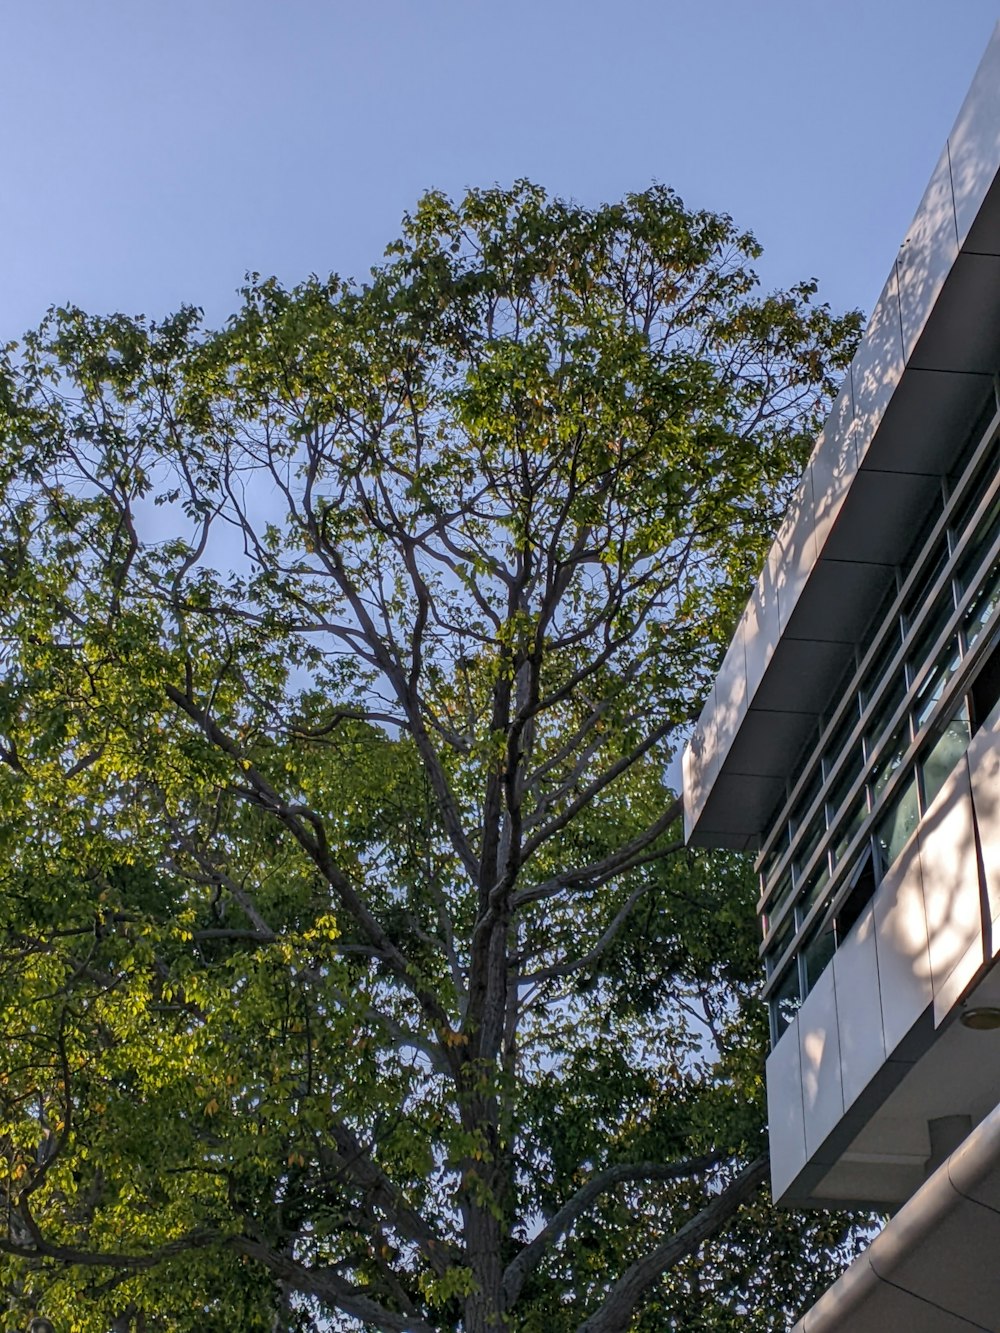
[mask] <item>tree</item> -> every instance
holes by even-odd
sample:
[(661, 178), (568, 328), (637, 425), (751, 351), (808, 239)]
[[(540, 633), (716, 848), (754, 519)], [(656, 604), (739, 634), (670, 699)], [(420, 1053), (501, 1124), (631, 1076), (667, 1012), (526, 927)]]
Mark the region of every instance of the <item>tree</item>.
[(58, 309), (6, 359), (2, 395), (2, 926), (0, 1093), (7, 1298), (75, 1328), (446, 1330), (773, 1329), (842, 1263), (849, 1221), (778, 1216), (767, 1205), (752, 888), (742, 861), (686, 852), (667, 767), (694, 716), (859, 329), (815, 302), (812, 283), (764, 296), (750, 266), (759, 248), (726, 217), (691, 212), (660, 186), (593, 211), (562, 202), (525, 183), (452, 201), (428, 194), (367, 283), (312, 279), (293, 290), (253, 277), (229, 326), (210, 334), (191, 308), (159, 323)]

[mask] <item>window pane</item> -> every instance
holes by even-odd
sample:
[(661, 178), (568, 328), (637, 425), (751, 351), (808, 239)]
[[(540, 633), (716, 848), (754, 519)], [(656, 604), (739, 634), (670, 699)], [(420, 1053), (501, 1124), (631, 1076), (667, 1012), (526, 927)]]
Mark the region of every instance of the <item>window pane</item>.
[(779, 986), (772, 996), (770, 1003), (775, 1040), (779, 1038), (791, 1022), (801, 1004), (797, 962), (793, 959), (789, 969)]
[(865, 819), (868, 812), (866, 797), (863, 789), (850, 811), (839, 826), (835, 836), (836, 840), (833, 847), (834, 864), (837, 864), (842, 858)]
[(915, 696), (913, 708), (914, 728), (918, 731), (930, 718), (942, 695), (945, 685), (959, 665), (959, 656), (957, 642), (953, 639), (946, 646), (937, 664), (931, 671)]
[(836, 947), (836, 941), (833, 927), (831, 922), (826, 928), (814, 934), (803, 950), (806, 979), (806, 994), (810, 991), (832, 958)]
[(883, 754), (873, 772), (870, 783), (873, 796), (873, 804), (877, 802), (890, 778), (900, 765), (904, 754), (909, 744), (909, 733), (908, 728), (904, 722), (896, 731), (888, 743)]
[(961, 713), (949, 721), (933, 741), (922, 763), (922, 773), (925, 809), (930, 804), (968, 747), (970, 736), (970, 729), (963, 702)]
[(970, 647), (975, 642), (1000, 600), (1000, 560), (996, 560), (983, 578), (983, 585), (968, 609), (963, 624), (967, 643)]
[(937, 544), (930, 562), (926, 565), (923, 573), (907, 596), (903, 609), (903, 613), (907, 624), (913, 624), (922, 614), (925, 608), (929, 591), (945, 566), (948, 556), (947, 542), (942, 537)]
[(876, 826), (876, 842), (881, 852), (883, 867), (888, 868), (894, 863), (919, 821), (919, 809), (915, 777), (911, 776), (893, 800), (887, 812)]

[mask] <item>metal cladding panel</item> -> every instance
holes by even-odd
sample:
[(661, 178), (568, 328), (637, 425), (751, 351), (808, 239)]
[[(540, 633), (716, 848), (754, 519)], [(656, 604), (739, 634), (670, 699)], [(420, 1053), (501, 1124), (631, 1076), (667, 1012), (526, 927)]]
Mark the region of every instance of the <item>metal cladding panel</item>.
[(807, 1157), (814, 1158), (824, 1141), (844, 1115), (844, 1104), (841, 1083), (841, 1059), (834, 974), (828, 967), (819, 978), (800, 1008), (796, 1020), (799, 1041), (802, 1079), (802, 1095)]
[(721, 756), (727, 752), (739, 730), (747, 711), (748, 701), (746, 658), (744, 643), (744, 624), (741, 620), (721, 665), (714, 688), (715, 744)]
[(754, 589), (743, 617), (743, 634), (749, 698), (753, 698), (763, 678), (780, 638), (780, 630), (776, 589), (770, 574), (770, 564), (766, 563)]
[(974, 815), (978, 831), (985, 890), (990, 913), (989, 954), (994, 958), (1000, 950), (1000, 940), (995, 923), (1000, 922), (1000, 708), (997, 708), (972, 740), (967, 754)]
[(936, 1023), (944, 1018), (983, 963), (982, 922), (976, 842), (968, 767), (964, 757), (922, 818), (917, 830), (932, 982), (935, 994)]
[(817, 722), (819, 714), (816, 704), (817, 689), (828, 696), (842, 678), (845, 667), (844, 645), (839, 642), (794, 638), (787, 636), (780, 641), (775, 652), (773, 669), (761, 683), (754, 701), (755, 711), (806, 713)]
[(851, 1291), (841, 1287), (847, 1275), (832, 1289), (838, 1294), (830, 1301), (825, 1297), (795, 1325), (791, 1333), (904, 1333), (972, 1333), (988, 1333), (984, 1329), (898, 1288), (873, 1274), (866, 1254), (857, 1261), (858, 1268), (849, 1270), (855, 1285)]
[(874, 901), (874, 918), (883, 1028), (886, 1054), (890, 1057), (901, 1048), (933, 998), (927, 927), (918, 843), (914, 838), (879, 885)]
[[(898, 562), (900, 551), (907, 547), (934, 497), (940, 490), (939, 476), (864, 469), (860, 471), (852, 488), (849, 505), (845, 506), (827, 542), (820, 570), (830, 561), (892, 566)], [(835, 571), (847, 577), (851, 571)]]
[(802, 1072), (796, 1022), (792, 1022), (768, 1057), (766, 1063), (766, 1082), (771, 1167), (772, 1197), (779, 1200), (806, 1164), (806, 1148), (802, 1093)]
[(875, 468), (884, 473), (914, 473), (937, 476), (948, 469), (948, 460), (942, 460), (941, 439), (963, 440), (974, 425), (993, 386), (993, 374), (946, 372), (916, 368), (911, 364), (892, 398), (879, 432), (866, 458), (866, 469)]
[(818, 550), (822, 548), (831, 529), (839, 514), (845, 498), (857, 472), (858, 462), (854, 439), (854, 408), (851, 378), (848, 374), (833, 406), (810, 461), (813, 492), (813, 528)]
[(855, 417), (855, 445), (861, 463), (881, 421), (893, 392), (902, 374), (904, 366), (896, 269), (894, 264), (870, 318), (863, 340), (851, 366)]
[(815, 595), (799, 605), (788, 626), (788, 633), (792, 637), (821, 642), (838, 642), (847, 645), (843, 660), (846, 665), (855, 643), (869, 623), (893, 575), (893, 568), (887, 565), (861, 561), (823, 560), (817, 565), (812, 582)]
[(1000, 1299), (1000, 1215), (957, 1192), (945, 1171), (935, 1184), (938, 1196), (933, 1238), (927, 1235), (926, 1218), (917, 1210), (901, 1210), (894, 1225), (879, 1236), (869, 1250), (869, 1260), (876, 1275), (905, 1291), (980, 1328), (996, 1328)]
[(844, 1106), (847, 1110), (867, 1087), (885, 1062), (886, 1052), (882, 1020), (873, 905), (869, 904), (834, 955), (832, 970), (835, 984), (841, 1065), (841, 1080)]
[(957, 258), (936, 305), (933, 316), (918, 344), (913, 357), (914, 368), (935, 370), (940, 372), (990, 374), (996, 370), (1000, 353), (1000, 256), (962, 253)]
[(947, 144), (938, 161), (915, 217), (897, 257), (897, 271), (903, 352), (907, 359), (911, 356), (958, 252), (958, 242), (949, 153)]
[(964, 247), (1000, 166), (1000, 26), (997, 27), (984, 54), (948, 141), (955, 205), (959, 245)]
[(785, 784), (783, 779), (736, 774), (728, 772), (720, 776), (713, 789), (713, 804), (709, 815), (703, 818), (687, 839), (692, 845), (722, 847), (737, 850), (750, 850), (756, 846), (754, 838), (744, 827), (747, 815), (761, 826), (784, 794)]
[(1000, 1116), (995, 1112), (987, 1118), (971, 1137), (964, 1142), (951, 1156), (948, 1163), (948, 1174), (950, 1182), (960, 1194), (1000, 1213), (1000, 1169), (991, 1171), (983, 1169), (984, 1160), (994, 1160), (1000, 1163)]
[(809, 713), (755, 710), (748, 718), (730, 752), (728, 769), (734, 774), (776, 778), (783, 781), (787, 771), (787, 755), (799, 752), (816, 730), (816, 718)]
[(818, 551), (816, 540), (814, 515), (815, 511), (811, 465), (807, 465), (804, 475), (788, 509), (768, 558), (769, 575), (777, 599), (780, 634), (784, 632), (817, 559)]

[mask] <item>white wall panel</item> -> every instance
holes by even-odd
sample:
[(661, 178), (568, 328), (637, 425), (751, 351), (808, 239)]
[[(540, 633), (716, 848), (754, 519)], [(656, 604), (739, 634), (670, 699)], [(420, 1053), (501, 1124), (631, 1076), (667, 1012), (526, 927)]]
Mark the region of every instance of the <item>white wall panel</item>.
[(852, 375), (855, 421), (855, 445), (860, 463), (884, 414), (890, 398), (903, 371), (903, 360), (896, 267), (895, 263), (870, 318), (864, 337), (852, 364)]
[(883, 1034), (875, 932), (874, 908), (870, 903), (834, 956), (833, 967), (837, 1010), (844, 1107), (848, 1109), (879, 1070), (886, 1058), (885, 1042)]
[(935, 1021), (939, 1023), (982, 964), (982, 921), (977, 860), (968, 767), (964, 758), (933, 802), (918, 827), (918, 837), (932, 979), (935, 993)]
[(723, 660), (714, 688), (715, 735), (714, 740), (719, 767), (723, 762), (747, 712), (748, 700), (745, 645), (744, 647), (745, 625), (741, 617), (732, 641)]
[(909, 359), (958, 252), (958, 244), (948, 148), (947, 144), (933, 173), (910, 229), (901, 247), (897, 262), (900, 314), (904, 357)]
[(814, 534), (818, 553), (822, 552), (823, 546), (856, 474), (858, 463), (854, 440), (854, 409), (851, 377), (848, 373), (835, 401), (811, 459), (814, 515)]
[(778, 1201), (801, 1171), (806, 1161), (806, 1152), (802, 1092), (802, 1083), (797, 1021), (793, 1021), (766, 1060), (766, 1081), (772, 1188), (772, 1197)]
[(757, 581), (744, 615), (744, 644), (749, 698), (753, 698), (777, 645), (780, 635), (777, 595), (769, 559)]
[[(983, 860), (986, 892), (990, 910), (991, 923), (1000, 923), (1000, 709), (997, 709), (972, 739), (967, 756), (970, 776), (974, 815), (978, 828)], [(995, 927), (991, 931), (990, 956), (995, 957), (1000, 950), (999, 930)]]
[(780, 633), (784, 631), (818, 556), (815, 532), (815, 509), (811, 466), (807, 465), (805, 472), (788, 508), (768, 558), (769, 577), (777, 598)]
[(915, 838), (879, 885), (873, 903), (883, 1031), (887, 1056), (891, 1057), (933, 998), (926, 920), (918, 845)]
[(841, 1061), (835, 987), (833, 970), (828, 967), (819, 978), (803, 1003), (797, 1015), (802, 1081), (802, 1096), (807, 1156), (812, 1157), (843, 1116), (844, 1104), (841, 1081)]
[(959, 245), (964, 245), (975, 218), (1000, 165), (1000, 27), (995, 32), (980, 64), (949, 140)]

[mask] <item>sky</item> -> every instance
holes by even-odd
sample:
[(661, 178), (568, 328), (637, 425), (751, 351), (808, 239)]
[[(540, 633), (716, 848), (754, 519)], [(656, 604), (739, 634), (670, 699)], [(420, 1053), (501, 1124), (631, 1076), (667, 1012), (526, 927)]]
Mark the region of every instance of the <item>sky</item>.
[(161, 316), (184, 302), (202, 305), (211, 324), (231, 313), (245, 271), (255, 270), (291, 283), (313, 272), (364, 276), (424, 189), (448, 192), (527, 176), (557, 194), (591, 205), (659, 181), (674, 186), (689, 205), (727, 211), (766, 247), (759, 269), (769, 287), (813, 276), (834, 308), (872, 308), (1000, 11), (1000, 0), (602, 0), (28, 0), (0, 0), (0, 114), (4, 143), (0, 222), (0, 341), (16, 337), (54, 303)]

